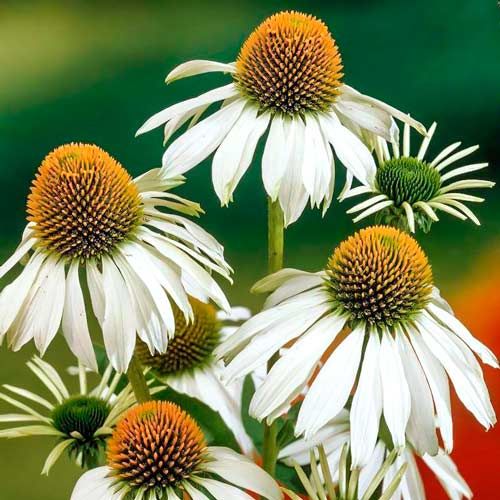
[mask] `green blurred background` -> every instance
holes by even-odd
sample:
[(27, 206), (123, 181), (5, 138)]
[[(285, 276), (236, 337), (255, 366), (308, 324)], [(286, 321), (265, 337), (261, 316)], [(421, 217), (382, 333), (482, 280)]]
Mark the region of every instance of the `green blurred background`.
[[(473, 161), (490, 161), (490, 169), (483, 175), (498, 181), (499, 135), (499, 10), (494, 0), (425, 0), (421, 3), (397, 0), (289, 1), (253, 0), (197, 2), (189, 1), (4, 1), (0, 2), (0, 213), (0, 256), (3, 260), (14, 248), (25, 223), (25, 202), (30, 182), (43, 157), (56, 146), (71, 141), (95, 142), (116, 157), (133, 175), (159, 165), (163, 150), (160, 130), (134, 140), (134, 132), (148, 116), (170, 104), (222, 84), (229, 77), (209, 75), (164, 85), (164, 77), (176, 64), (193, 58), (233, 61), (244, 38), (265, 17), (281, 9), (297, 9), (317, 15), (327, 23), (338, 42), (345, 65), (345, 81), (361, 91), (407, 111), (429, 126), (434, 119), (440, 123), (429, 153), (434, 154), (450, 143), (461, 139), (465, 145), (481, 144)], [(236, 191), (234, 204), (222, 210), (211, 187), (209, 161), (191, 172), (180, 193), (200, 202), (207, 212), (200, 223), (225, 245), (227, 258), (236, 270), (236, 284), (227, 290), (232, 302), (258, 307), (259, 299), (249, 296), (248, 287), (265, 272), (266, 225), (265, 198), (260, 179), (260, 164), (257, 160)], [(476, 210), (483, 228), (442, 215), (442, 222), (420, 240), (430, 257), (438, 284), (445, 293), (454, 295), (484, 256), (498, 247), (500, 199), (496, 188), (485, 194), (488, 201)], [(0, 442), (0, 499), (67, 499), (79, 471), (62, 459), (47, 479), (38, 475), (51, 443), (42, 438)], [(343, 207), (335, 203), (324, 218), (309, 209), (287, 233), (286, 265), (313, 270), (323, 265), (333, 247), (354, 228)], [(16, 354), (0, 348), (0, 382), (38, 388), (22, 363), (33, 353), (31, 346)], [(63, 342), (55, 341), (46, 357), (62, 368), (73, 362)], [(498, 269), (498, 259), (490, 259), (490, 264)]]

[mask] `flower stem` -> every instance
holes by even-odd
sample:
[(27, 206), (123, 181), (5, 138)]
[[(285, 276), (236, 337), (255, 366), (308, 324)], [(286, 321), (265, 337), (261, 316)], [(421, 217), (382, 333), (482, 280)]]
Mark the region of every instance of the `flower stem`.
[[(283, 213), (278, 200), (274, 202), (268, 197), (268, 273), (274, 273), (283, 268), (284, 238), (284, 222)], [(277, 423), (275, 422), (271, 424), (264, 423), (263, 463), (263, 468), (274, 477), (278, 452), (277, 437), (278, 432)], [(279, 357), (279, 353), (274, 353), (268, 363), (268, 373)]]
[(150, 400), (151, 398), (150, 392), (140, 363), (136, 356), (134, 355), (131, 360), (128, 368), (127, 375), (129, 381), (131, 385), (138, 403), (142, 403)]

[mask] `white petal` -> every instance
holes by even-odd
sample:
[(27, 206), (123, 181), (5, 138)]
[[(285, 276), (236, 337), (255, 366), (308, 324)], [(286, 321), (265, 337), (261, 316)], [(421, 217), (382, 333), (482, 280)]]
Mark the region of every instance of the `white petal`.
[(227, 357), (232, 357), (244, 347), (256, 335), (266, 330), (268, 331), (276, 326), (281, 321), (285, 320), (298, 312), (304, 312), (304, 310), (314, 308), (330, 300), (328, 294), (315, 290), (305, 292), (298, 297), (294, 297), (285, 303), (264, 311), (252, 317), (239, 328), (238, 331), (217, 348), (216, 355)]
[(434, 166), (437, 171), (441, 171), (443, 169), (447, 166), (467, 156), (479, 149), (479, 145), (475, 145), (460, 151), (450, 156), (446, 159), (434, 165)]
[(288, 139), (290, 142), (288, 147), (290, 153), (288, 158), (287, 165), (280, 187), (279, 194), (279, 200), (284, 216), (284, 223), (286, 227), (296, 221), (302, 213), (307, 203), (308, 196), (303, 184), (302, 173), (302, 167), (304, 155), (304, 147), (305, 127), (301, 118), (292, 120)]
[[(437, 122), (433, 122), (422, 142), (417, 155), (417, 159), (422, 160), (424, 157), (426, 153), (431, 140), (433, 136), (437, 126)], [(410, 156), (408, 155), (410, 154), (406, 155), (404, 156)]]
[(362, 183), (366, 185), (371, 183), (375, 175), (376, 167), (372, 156), (364, 144), (353, 133), (343, 126), (335, 115), (331, 113), (332, 114), (320, 117), (320, 121), (323, 132), (327, 137), (334, 149), (337, 156), (347, 169)]
[(449, 453), (453, 448), (453, 423), (451, 415), (451, 408), (449, 386), (446, 374), (441, 364), (430, 350), (422, 339), (419, 331), (408, 330), (408, 333), (412, 344), (426, 376), (434, 401), (438, 423), (445, 448)]
[(419, 122), (415, 120), (408, 115), (389, 105), (379, 100), (360, 93), (351, 87), (345, 84), (341, 86), (341, 94), (347, 95), (353, 99), (354, 99), (371, 104), (387, 112), (393, 116), (414, 128), (420, 133), (424, 135), (426, 132), (425, 127)]
[(392, 116), (386, 111), (376, 107), (368, 103), (350, 99), (347, 94), (341, 94), (337, 102), (334, 106), (338, 111), (363, 128), (366, 129), (388, 141), (393, 140), (392, 127)]
[(92, 306), (93, 311), (101, 327), (104, 320), (105, 304), (105, 298), (102, 283), (103, 278), (95, 263), (91, 261), (89, 261), (86, 266), (87, 283), (89, 289)]
[(31, 237), (22, 242), (15, 251), (0, 267), (0, 279), (16, 264), (28, 253), (37, 241), (35, 237)]
[(324, 281), (324, 277), (315, 273), (303, 273), (289, 279), (271, 294), (266, 300), (264, 308), (267, 309), (283, 302), (284, 301), (305, 291), (310, 290), (321, 285)]
[(431, 314), (445, 325), (473, 350), (482, 360), (485, 363), (495, 368), (500, 367), (497, 359), (493, 352), (471, 334), (465, 326), (452, 314), (448, 311), (431, 303), (427, 307), (427, 308)]
[(216, 72), (233, 73), (235, 72), (235, 68), (234, 64), (223, 63), (206, 60), (193, 60), (181, 64), (172, 70), (166, 77), (166, 83), (171, 83), (176, 80), (180, 79), (205, 73)]
[(472, 492), (467, 484), (459, 472), (456, 465), (450, 457), (441, 451), (439, 455), (433, 457), (426, 455), (422, 457), (427, 466), (432, 470), (451, 498), (454, 493), (459, 500), (462, 496), (462, 495), (469, 499), (473, 496)]
[(284, 268), (277, 272), (269, 275), (254, 284), (251, 290), (252, 293), (265, 293), (272, 292), (285, 283), (290, 279), (301, 276), (317, 276), (317, 274), (291, 268)]
[(255, 150), (258, 141), (265, 131), (269, 122), (270, 114), (266, 113), (257, 116), (258, 108), (253, 105), (247, 105), (215, 153), (212, 166), (212, 179), (215, 191), (220, 200), (222, 205), (227, 205), (232, 199), (234, 190), (251, 163)]
[(242, 99), (239, 99), (220, 109), (191, 128), (179, 137), (168, 147), (163, 156), (162, 165), (162, 171), (171, 176), (181, 175), (200, 163), (212, 153), (221, 143), (231, 129), (243, 110), (246, 102)]
[(401, 467), (403, 461), (407, 463), (407, 469), (400, 483), (400, 488), (403, 500), (426, 500), (423, 482), (416, 462), (412, 452), (407, 448), (401, 456), (396, 461), (397, 468)]
[(379, 373), (379, 359), (380, 343), (377, 331), (369, 332), (369, 339), (365, 351), (360, 376), (350, 411), (352, 467), (362, 467), (367, 464), (374, 450), (377, 440), (382, 409), (382, 398), (381, 383)]
[(389, 332), (385, 331), (382, 336), (380, 352), (380, 375), (382, 384), (383, 404), (383, 414), (392, 437), (395, 447), (404, 447), (406, 442), (405, 436), (406, 428), (409, 419), (411, 407), (411, 400), (410, 393), (399, 354), (394, 340)]
[(330, 304), (319, 304), (311, 308), (304, 308), (289, 316), (255, 337), (250, 342), (226, 367), (225, 375), (225, 379), (229, 381), (246, 375), (265, 362), (276, 352), (287, 343), (300, 335), (305, 331), (324, 314), (330, 309)]
[(314, 116), (306, 115), (305, 120), (306, 124), (304, 134), (304, 149), (302, 169), (302, 174), (303, 184), (308, 194), (311, 198), (312, 205), (319, 205), (324, 198), (328, 197), (328, 189), (331, 183), (331, 179), (333, 174), (331, 153), (330, 146), (325, 141), (317, 120)]
[(19, 276), (11, 283), (4, 288), (0, 294), (0, 339), (11, 326), (15, 318), (20, 314), (20, 310), (34, 284), (46, 258), (46, 255), (42, 253), (35, 253), (29, 261)]
[(207, 463), (205, 467), (208, 471), (216, 474), (228, 481), (242, 488), (257, 493), (270, 500), (281, 500), (282, 496), (281, 492), (277, 484), (273, 478), (251, 460), (238, 454), (231, 449), (220, 447), (209, 447), (208, 452), (215, 460)]
[(102, 277), (102, 286), (105, 298), (105, 312), (102, 327), (105, 346), (108, 358), (115, 369), (118, 373), (122, 373), (126, 371), (133, 354), (136, 339), (135, 324), (135, 316), (128, 291), (121, 275), (115, 264), (108, 256), (102, 259), (103, 270)]
[(188, 112), (192, 109), (236, 96), (239, 92), (233, 83), (232, 83), (225, 86), (211, 90), (197, 97), (177, 103), (157, 113), (147, 120), (139, 129), (136, 133), (136, 136), (150, 131), (162, 125), (178, 115)]
[(79, 267), (78, 262), (73, 262), (69, 269), (66, 282), (66, 291), (63, 316), (62, 317), (62, 330), (69, 347), (75, 356), (87, 367), (94, 371), (97, 371), (97, 363), (88, 327), (87, 318), (84, 300), (79, 278)]
[(196, 478), (196, 482), (197, 482), (207, 490), (212, 495), (215, 500), (253, 500), (252, 497), (240, 489), (231, 485), (213, 479), (205, 478)]
[(357, 326), (342, 342), (333, 352), (322, 368), (306, 396), (300, 410), (296, 426), (296, 434), (305, 434), (306, 440), (310, 437), (331, 419), (337, 415), (345, 405), (354, 384), (359, 365), (365, 332), (363, 326)]
[(463, 403), (474, 415), (479, 422), (487, 429), (493, 425), (496, 421), (495, 415), (482, 374), (478, 374), (475, 369), (465, 362), (460, 353), (458, 354), (453, 348), (453, 342), (450, 334), (444, 329), (433, 331), (432, 325), (426, 323), (424, 318), (420, 318), (419, 323), (420, 329), (423, 339), (429, 348), (441, 362), (452, 381), (458, 396)]
[(396, 342), (403, 365), (411, 396), (411, 411), (406, 432), (410, 441), (420, 455), (427, 453), (434, 455), (438, 452), (438, 442), (435, 427), (435, 419), (434, 406), (432, 396), (425, 374), (415, 353), (409, 341), (399, 328), (396, 334)]
[(262, 177), (265, 189), (267, 193), (274, 202), (277, 198), (282, 180), (288, 163), (289, 149), (289, 136), (290, 120), (281, 118), (278, 114), (272, 118), (269, 134), (267, 139), (262, 159)]
[(345, 318), (333, 313), (321, 319), (316, 323), (304, 334), (297, 341), (276, 363), (272, 368), (261, 387), (259, 387), (255, 393), (250, 406), (250, 414), (261, 420), (271, 414), (279, 407), (285, 404), (289, 404), (303, 390), (320, 358), (334, 340), (345, 324)]
[(107, 466), (103, 466), (85, 472), (78, 480), (72, 493), (70, 500), (122, 500), (122, 495), (113, 492), (113, 480), (110, 476), (111, 471)]

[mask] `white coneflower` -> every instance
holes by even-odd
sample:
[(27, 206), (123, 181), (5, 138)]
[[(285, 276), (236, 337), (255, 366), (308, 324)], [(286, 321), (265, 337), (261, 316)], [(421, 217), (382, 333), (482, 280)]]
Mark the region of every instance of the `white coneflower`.
[(417, 226), (427, 232), (433, 222), (439, 220), (436, 211), (444, 211), (462, 220), (469, 219), (479, 226), (480, 222), (474, 214), (463, 202), (483, 202), (483, 198), (461, 192), (475, 188), (492, 188), (496, 183), (486, 180), (468, 178), (456, 180), (457, 177), (477, 171), (487, 167), (489, 163), (474, 163), (444, 171), (448, 167), (476, 151), (480, 146), (473, 146), (457, 151), (461, 143), (457, 142), (452, 144), (439, 153), (433, 160), (427, 161), (425, 157), (431, 139), (436, 128), (434, 121), (415, 156), (411, 156), (410, 143), (410, 129), (406, 124), (404, 129), (402, 151), (397, 143), (393, 143), (391, 153), (385, 140), (377, 138), (375, 148), (379, 164), (374, 179), (367, 185), (360, 186), (344, 193), (343, 199), (358, 195), (368, 194), (369, 198), (348, 210), (349, 214), (359, 213), (353, 220), (357, 222), (375, 213), (377, 222), (389, 223), (415, 232)]
[(133, 408), (121, 419), (108, 443), (107, 465), (85, 473), (76, 484), (70, 500), (119, 500), (129, 498), (136, 500), (177, 500), (188, 498), (194, 500), (207, 499), (205, 491), (216, 500), (221, 500), (250, 498), (243, 490), (250, 490), (268, 500), (282, 500), (282, 495), (276, 482), (265, 472), (249, 459), (227, 448), (219, 447), (207, 447), (204, 436), (196, 421), (175, 404), (163, 401), (150, 401)]
[[(0, 430), (0, 438), (13, 438), (35, 436), (53, 436), (59, 440), (48, 456), (41, 473), (48, 474), (52, 466), (65, 451), (82, 467), (91, 467), (95, 466), (116, 423), (125, 411), (135, 404), (135, 397), (129, 385), (119, 391), (116, 390), (120, 378), (120, 374), (113, 374), (112, 367), (108, 366), (96, 387), (91, 390), (87, 388), (86, 370), (80, 364), (79, 375), (80, 390), (76, 395), (71, 393), (54, 367), (36, 356), (26, 364), (53, 396), (53, 401), (25, 389), (10, 385), (4, 384), (3, 388), (9, 392), (0, 392), (0, 398), (21, 412), (0, 415), (0, 422), (22, 424), (12, 428)], [(153, 392), (160, 391), (162, 387), (156, 387)]]
[[(27, 263), (18, 277), (3, 290), (0, 296), (0, 341), (5, 335), (11, 348), (16, 351), (33, 338), (39, 351), (43, 354), (60, 327), (73, 353), (89, 368), (96, 370), (96, 362), (89, 331), (80, 270), (84, 270), (93, 310), (102, 329), (107, 354), (114, 368), (120, 372), (126, 371), (134, 349), (137, 334), (148, 346), (151, 352), (165, 352), (169, 338), (175, 333), (175, 323), (170, 301), (176, 304), (188, 319), (193, 314), (186, 294), (211, 297), (221, 308), (230, 308), (224, 294), (209, 273), (210, 269), (228, 278), (230, 270), (223, 257), (223, 247), (197, 225), (174, 212), (197, 215), (202, 211), (198, 205), (166, 191), (182, 181), (178, 179), (160, 179), (155, 169), (133, 180), (122, 166), (98, 146), (83, 144), (69, 144), (57, 148), (45, 158), (33, 182), (27, 205), (29, 221), (20, 244), (14, 253), (0, 268), (1, 278), (18, 262), (27, 258)], [(160, 207), (171, 209), (168, 213), (160, 211)]]
[[(369, 499), (374, 490), (372, 484), (375, 478), (379, 478), (384, 493), (391, 489), (391, 483), (405, 463), (407, 468), (399, 484), (387, 498), (394, 500), (426, 500), (424, 485), (416, 462), (415, 451), (409, 443), (398, 456), (392, 452), (383, 439), (379, 439), (372, 455), (366, 465), (355, 472), (355, 476), (359, 478), (356, 498)], [(343, 411), (337, 418), (333, 420), (308, 441), (301, 439), (290, 444), (281, 450), (279, 458), (290, 465), (314, 465), (315, 459), (314, 449), (320, 445), (324, 450), (323, 461), (327, 463), (332, 483), (337, 486), (344, 478), (342, 461), (345, 457), (345, 447), (350, 445), (349, 418), (349, 411)], [(472, 498), (472, 493), (469, 487), (459, 472), (454, 462), (443, 450), (439, 450), (438, 454), (434, 456), (424, 454), (421, 459), (432, 471), (450, 499), (457, 500), (464, 498)], [(384, 476), (380, 476), (379, 471), (385, 461), (392, 456), (392, 463), (387, 465)], [(339, 485), (340, 491), (348, 489)]]
[(452, 424), (449, 393), (448, 374), (460, 399), (484, 427), (489, 428), (496, 420), (479, 364), (473, 353), (493, 367), (498, 367), (498, 361), (492, 352), (474, 337), (450, 311), (433, 286), (432, 272), (424, 252), (412, 237), (396, 228), (377, 226), (361, 230), (340, 244), (335, 250), (323, 272), (311, 273), (286, 269), (267, 277), (254, 287), (259, 292), (273, 292), (267, 300), (266, 309), (249, 320), (216, 351), (229, 362), (225, 373), (229, 381), (247, 374), (265, 362), (284, 345), (295, 342), (273, 366), (264, 383), (256, 391), (249, 409), (254, 416), (271, 421), (285, 410), (307, 384), (323, 356), (329, 355), (304, 398), (298, 417), (296, 432), (310, 437), (343, 409), (354, 387), (351, 416), (353, 463), (357, 466), (366, 462), (376, 444), (380, 417), (384, 416), (395, 446), (404, 447), (408, 435), (419, 453), (437, 454), (436, 416), (447, 452), (452, 449)]
[[(167, 82), (198, 74), (219, 71), (232, 74), (233, 82), (199, 96), (169, 107), (153, 116), (139, 129), (138, 135), (165, 124), (165, 140), (190, 119), (193, 126), (170, 145), (163, 156), (163, 172), (172, 176), (187, 172), (215, 151), (212, 167), (212, 177), (215, 190), (223, 206), (232, 201), (234, 190), (250, 165), (258, 142), (270, 125), (262, 161), (262, 176), (265, 189), (274, 202), (278, 198), (288, 225), (298, 219), (309, 199), (312, 205), (327, 209), (332, 200), (335, 176), (332, 149), (347, 169), (348, 181), (354, 176), (365, 185), (370, 185), (375, 173), (375, 162), (361, 138), (373, 143), (373, 136), (380, 136), (387, 140), (397, 140), (398, 129), (392, 117), (403, 120), (425, 134), (424, 126), (407, 115), (384, 103), (360, 93), (342, 82), (343, 67), (339, 50), (326, 25), (313, 16), (291, 11), (278, 13), (266, 19), (250, 36), (242, 47), (236, 63), (227, 64), (202, 60), (190, 61), (179, 66), (167, 76)], [(223, 100), (222, 108), (209, 117), (197, 122), (210, 105)]]
[(174, 308), (176, 331), (174, 338), (170, 340), (167, 352), (163, 354), (151, 354), (146, 344), (139, 341), (136, 347), (136, 354), (143, 367), (151, 368), (150, 373), (162, 383), (178, 392), (200, 400), (219, 414), (231, 430), (244, 453), (251, 454), (255, 448), (243, 425), (241, 404), (242, 400), (243, 381), (239, 380), (227, 386), (220, 381), (224, 367), (221, 361), (217, 361), (213, 354), (214, 349), (235, 329), (235, 324), (249, 318), (250, 310), (241, 307), (233, 308), (228, 313), (216, 309), (213, 305), (191, 298), (190, 302), (193, 312), (193, 321), (187, 322), (179, 308)]

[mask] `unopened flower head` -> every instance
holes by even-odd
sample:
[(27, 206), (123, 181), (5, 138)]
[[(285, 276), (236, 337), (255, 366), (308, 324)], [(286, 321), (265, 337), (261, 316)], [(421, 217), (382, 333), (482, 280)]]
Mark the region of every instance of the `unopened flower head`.
[(81, 269), (85, 271), (92, 309), (100, 324), (108, 357), (115, 368), (121, 372), (126, 370), (134, 349), (137, 334), (153, 352), (165, 352), (169, 338), (174, 337), (175, 323), (171, 303), (175, 304), (187, 318), (193, 316), (186, 289), (192, 294), (214, 300), (221, 308), (228, 309), (229, 305), (222, 291), (209, 272), (214, 271), (229, 279), (231, 269), (224, 260), (222, 246), (198, 226), (175, 212), (196, 216), (201, 213), (200, 206), (167, 191), (182, 182), (181, 178), (160, 178), (157, 170), (152, 170), (134, 180), (111, 155), (94, 145), (74, 143), (58, 147), (44, 159), (33, 182), (27, 205), (28, 223), (21, 242), (15, 252), (0, 268), (1, 278), (19, 261), (27, 262), (19, 276), (3, 290), (0, 296), (0, 339), (6, 336), (10, 347), (16, 351), (33, 338), (42, 355), (60, 327), (73, 353), (88, 367), (95, 370), (97, 366), (87, 321), (87, 308), (81, 281)]
[(174, 338), (170, 340), (167, 351), (163, 353), (151, 353), (147, 345), (139, 340), (136, 348), (136, 355), (143, 366), (150, 369), (150, 373), (162, 383), (178, 392), (200, 400), (220, 415), (226, 424), (232, 431), (243, 452), (250, 455), (256, 450), (244, 427), (241, 416), (241, 407), (243, 384), (241, 380), (228, 385), (222, 383), (223, 364), (215, 359), (214, 352), (215, 348), (236, 329), (238, 324), (250, 317), (250, 311), (242, 307), (234, 307), (228, 312), (219, 310), (211, 304), (190, 297), (190, 302), (193, 312), (193, 320), (187, 321), (179, 308), (173, 307), (176, 326)]
[(349, 209), (347, 213), (356, 214), (355, 223), (375, 213), (376, 221), (396, 226), (408, 231), (415, 232), (417, 227), (426, 232), (430, 229), (432, 223), (439, 220), (436, 212), (443, 211), (462, 220), (469, 219), (476, 224), (480, 224), (479, 220), (464, 202), (478, 203), (483, 202), (483, 198), (468, 194), (462, 191), (477, 188), (492, 188), (496, 183), (486, 180), (471, 178), (455, 180), (456, 178), (485, 168), (489, 163), (475, 163), (451, 169), (445, 172), (446, 168), (476, 151), (479, 146), (473, 146), (457, 151), (462, 143), (456, 142), (447, 147), (431, 160), (425, 158), (432, 137), (436, 128), (436, 123), (432, 124), (416, 155), (411, 155), (410, 142), (410, 128), (405, 124), (402, 152), (398, 144), (393, 144), (391, 153), (387, 144), (382, 138), (376, 138), (375, 147), (379, 165), (372, 183), (354, 188), (343, 193), (342, 199), (354, 196), (368, 194), (369, 198)]
[(80, 385), (78, 394), (71, 394), (66, 385), (54, 367), (36, 356), (26, 364), (51, 394), (53, 400), (18, 387), (5, 384), (3, 387), (6, 392), (0, 393), (0, 398), (23, 413), (0, 415), (0, 421), (12, 423), (25, 423), (19, 426), (0, 431), (0, 438), (12, 438), (34, 436), (53, 436), (58, 439), (58, 443), (47, 457), (42, 473), (47, 475), (51, 468), (61, 455), (65, 452), (83, 468), (96, 466), (105, 447), (107, 438), (112, 432), (114, 426), (124, 412), (135, 403), (135, 398), (129, 385), (120, 391), (115, 390), (120, 378), (119, 374), (113, 374), (111, 366), (106, 369), (97, 386), (89, 391), (87, 387), (86, 371), (81, 364), (79, 368), (79, 379)]
[[(363, 467), (349, 470), (345, 462), (351, 463), (353, 456), (352, 444), (349, 430), (350, 424), (349, 412), (345, 410), (308, 440), (300, 439), (289, 444), (280, 451), (279, 457), (284, 463), (297, 467), (311, 465), (313, 472), (311, 482), (304, 476), (310, 488), (325, 488), (329, 491), (336, 490), (340, 499), (358, 498), (362, 500), (373, 499), (374, 492), (381, 490), (381, 499), (402, 500), (425, 500), (424, 486), (417, 463), (415, 450), (409, 442), (400, 453), (392, 449), (392, 441), (381, 434), (371, 456)], [(472, 498), (472, 493), (453, 460), (440, 448), (435, 456), (424, 454), (421, 458), (442, 486), (450, 499)], [(356, 486), (357, 497), (349, 496), (349, 491), (353, 491)], [(319, 473), (314, 473), (319, 467), (316, 463), (319, 459), (321, 467)]]
[[(212, 167), (212, 179), (216, 193), (223, 206), (233, 200), (233, 193), (251, 163), (258, 143), (269, 128), (262, 161), (262, 177), (266, 191), (273, 201), (278, 200), (284, 212), (285, 224), (290, 224), (299, 218), (308, 201), (326, 211), (332, 200), (335, 180), (334, 153), (347, 169), (347, 189), (355, 176), (363, 185), (370, 185), (375, 175), (375, 163), (365, 143), (371, 147), (378, 136), (390, 141), (397, 140), (398, 131), (394, 118), (402, 120), (424, 134), (425, 128), (407, 115), (382, 102), (362, 94), (343, 83), (343, 64), (337, 43), (324, 23), (313, 16), (293, 11), (279, 12), (264, 20), (245, 41), (235, 63), (223, 63), (201, 60), (187, 62), (174, 69), (167, 77), (167, 82), (204, 73), (219, 71), (232, 74), (233, 82), (196, 97), (169, 107), (153, 116), (139, 129), (138, 135), (165, 125), (165, 143), (184, 124), (190, 120), (190, 128), (168, 147), (163, 157), (163, 173), (172, 175), (185, 174), (215, 151)], [(224, 105), (212, 115), (200, 121), (201, 116), (211, 104), (221, 101)]]
[(433, 285), (431, 269), (423, 251), (411, 236), (396, 228), (377, 226), (361, 230), (340, 244), (333, 253), (325, 269), (316, 274), (287, 268), (265, 278), (253, 287), (256, 292), (270, 293), (263, 311), (250, 319), (218, 348), (217, 353), (228, 362), (225, 373), (228, 381), (241, 378), (268, 361), (272, 354), (287, 346), (261, 386), (257, 388), (250, 406), (250, 413), (260, 419), (273, 420), (288, 409), (297, 396), (307, 390), (298, 415), (296, 432), (309, 438), (340, 412), (352, 394), (351, 425), (353, 466), (365, 465), (375, 446), (382, 415), (395, 448), (404, 447), (407, 435), (419, 453), (437, 454), (438, 448), (436, 421), (447, 452), (453, 445), (448, 376), (452, 382), (460, 399), (486, 429), (492, 426), (496, 419), (476, 354), (487, 364), (498, 367), (496, 356), (472, 335), (456, 317)]
[[(227, 448), (209, 447), (197, 422), (176, 404), (164, 401), (150, 401), (130, 409), (118, 423), (108, 443), (107, 465), (90, 471), (81, 477), (72, 494), (71, 500), (119, 500), (127, 498), (155, 500), (186, 498), (195, 499), (204, 498), (202, 491), (208, 491), (215, 500), (225, 500), (243, 495), (242, 490), (252, 491), (270, 500), (281, 500), (282, 496), (277, 485), (271, 477), (248, 459)], [(214, 474), (223, 479), (215, 479)]]

